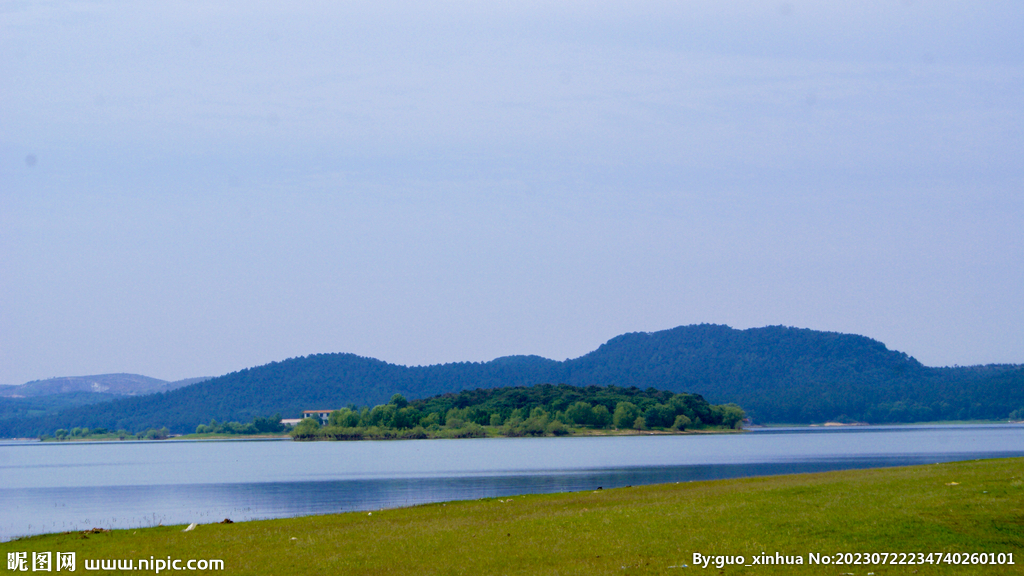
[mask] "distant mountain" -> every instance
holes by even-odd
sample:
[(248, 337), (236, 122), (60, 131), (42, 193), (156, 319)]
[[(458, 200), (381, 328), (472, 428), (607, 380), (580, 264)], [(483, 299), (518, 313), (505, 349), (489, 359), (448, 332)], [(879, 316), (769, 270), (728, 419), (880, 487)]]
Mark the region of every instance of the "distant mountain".
[(613, 338), (593, 352), (578, 358), (559, 362), (535, 356), (510, 356), (483, 363), (458, 363), (410, 368), (350, 354), (323, 354), (294, 358), (240, 371), (175, 390), (68, 409), (57, 415), (0, 422), (0, 436), (29, 436), (75, 426), (122, 428), (134, 431), (162, 425), (183, 433), (210, 419), (244, 421), (277, 413), (295, 418), (304, 409), (335, 408), (350, 404), (369, 406), (385, 402), (396, 392), (412, 399), (465, 390), (539, 384), (601, 385), (632, 386), (701, 394), (711, 403), (737, 402), (756, 422), (805, 423), (833, 420), (888, 422), (1007, 417), (1010, 412), (1024, 408), (1024, 365), (999, 365), (947, 368), (927, 368), (908, 355), (887, 349), (883, 343), (861, 336), (777, 326), (744, 330), (704, 324), (650, 333), (630, 333)]
[(136, 374), (106, 374), (100, 375), (54, 378), (35, 381), (20, 385), (0, 386), (0, 420), (18, 420), (56, 414), (65, 409), (107, 402), (122, 397), (136, 396), (172, 390), (209, 379), (204, 377), (169, 382)]
[(87, 392), (68, 392), (68, 393), (27, 397), (0, 397), (0, 420), (16, 420), (57, 414), (64, 410), (75, 407), (108, 402), (121, 397), (111, 394)]
[(209, 378), (193, 378), (172, 382), (157, 379), (135, 374), (122, 374), (62, 377), (34, 381), (15, 386), (0, 387), (0, 396), (22, 398), (84, 392), (108, 394), (119, 396), (130, 396), (167, 391), (205, 380)]

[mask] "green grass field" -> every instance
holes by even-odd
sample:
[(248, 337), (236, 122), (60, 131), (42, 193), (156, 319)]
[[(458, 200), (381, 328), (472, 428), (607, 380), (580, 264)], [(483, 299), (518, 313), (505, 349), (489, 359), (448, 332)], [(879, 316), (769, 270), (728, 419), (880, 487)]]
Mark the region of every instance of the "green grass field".
[[(225, 574), (303, 575), (308, 574), (354, 575), (647, 574), (926, 574), (987, 575), (1024, 574), (1024, 459), (1003, 459), (910, 467), (686, 483), (422, 505), (410, 508), (228, 524), (201, 525), (186, 533), (183, 526), (37, 536), (0, 544), (0, 553), (44, 551), (76, 552), (77, 572), (83, 572), (85, 559), (223, 559)], [(1014, 565), (949, 565), (945, 564), (867, 565), (808, 564), (811, 553), (826, 556), (844, 553), (916, 553), (930, 554), (963, 553), (1013, 554)], [(710, 556), (743, 556), (746, 564), (762, 554), (801, 557), (803, 565), (714, 566), (714, 558), (705, 569), (694, 565), (694, 552)]]

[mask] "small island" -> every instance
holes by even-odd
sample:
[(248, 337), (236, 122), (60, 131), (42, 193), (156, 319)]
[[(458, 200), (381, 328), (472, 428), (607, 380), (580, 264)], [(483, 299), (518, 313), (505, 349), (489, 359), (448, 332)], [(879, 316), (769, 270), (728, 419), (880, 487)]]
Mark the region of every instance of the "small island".
[(289, 433), (295, 440), (353, 440), (549, 436), (563, 436), (572, 434), (675, 433), (737, 430), (745, 418), (745, 412), (736, 404), (712, 405), (699, 395), (633, 387), (601, 386), (580, 387), (565, 385), (538, 385), (475, 390), (444, 394), (420, 400), (408, 401), (400, 394), (395, 394), (387, 404), (361, 408), (353, 406), (332, 410), (309, 410), (315, 416), (302, 419)]
[(337, 409), (307, 410), (303, 419), (282, 419), (281, 414), (265, 417), (256, 416), (248, 423), (211, 421), (197, 426), (194, 434), (172, 434), (166, 427), (135, 433), (124, 430), (78, 427), (39, 436), (42, 441), (83, 441), (247, 438), (292, 438), (296, 440), (367, 440), (649, 434), (677, 434), (739, 431), (746, 418), (745, 412), (736, 404), (712, 405), (698, 394), (678, 393), (652, 388), (539, 384), (541, 385), (469, 390), (410, 401), (395, 393), (388, 403), (369, 407), (350, 406)]

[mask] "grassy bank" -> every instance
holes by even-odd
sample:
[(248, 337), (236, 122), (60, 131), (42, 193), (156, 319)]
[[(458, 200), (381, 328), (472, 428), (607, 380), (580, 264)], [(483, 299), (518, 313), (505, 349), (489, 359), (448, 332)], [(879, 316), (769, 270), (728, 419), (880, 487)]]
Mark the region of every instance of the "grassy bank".
[[(911, 467), (687, 483), (434, 504), (401, 509), (229, 524), (202, 525), (185, 533), (182, 526), (31, 537), (0, 544), (0, 554), (17, 551), (75, 551), (81, 572), (84, 559), (142, 558), (223, 559), (226, 574), (450, 575), (533, 574), (811, 574), (1024, 574), (1024, 459), (1004, 459)], [(806, 565), (810, 553), (827, 555), (839, 552), (1013, 553), (1015, 565), (874, 565), (864, 566)], [(762, 554), (802, 557), (804, 566), (735, 566), (699, 568), (693, 562), (694, 551), (713, 556), (744, 556), (746, 563)]]

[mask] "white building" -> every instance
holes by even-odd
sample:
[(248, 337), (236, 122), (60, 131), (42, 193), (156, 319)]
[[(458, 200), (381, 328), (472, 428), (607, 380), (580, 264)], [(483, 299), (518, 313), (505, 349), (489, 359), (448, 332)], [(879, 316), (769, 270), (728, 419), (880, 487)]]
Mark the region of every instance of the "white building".
[(303, 410), (303, 418), (318, 418), (322, 426), (323, 425), (327, 425), (330, 413), (335, 410)]

